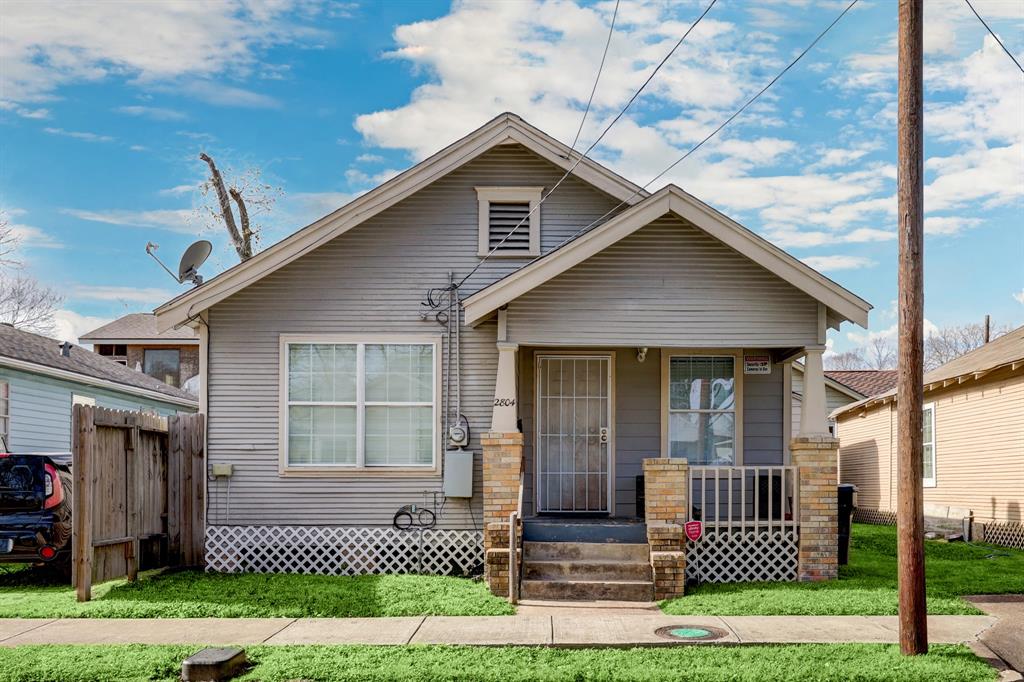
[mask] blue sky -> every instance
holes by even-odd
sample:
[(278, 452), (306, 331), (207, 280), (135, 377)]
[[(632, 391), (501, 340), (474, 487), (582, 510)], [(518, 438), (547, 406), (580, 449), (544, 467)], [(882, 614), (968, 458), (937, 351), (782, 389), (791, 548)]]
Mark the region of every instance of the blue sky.
[[(570, 143), (591, 87), (615, 2), (314, 2), (298, 0), (150, 3), (41, 3), (11, 1), (0, 6), (0, 204), (22, 239), (22, 258), (30, 273), (67, 294), (60, 316), (62, 336), (72, 337), (123, 313), (151, 308), (180, 289), (143, 252), (149, 240), (170, 263), (200, 235), (216, 242), (207, 277), (236, 261), (221, 232), (208, 230), (197, 210), (205, 168), (196, 156), (205, 149), (229, 175), (259, 167), (265, 181), (283, 190), (272, 212), (259, 217), (266, 244), (276, 241), (508, 109)], [(895, 2), (862, 0), (815, 49), (753, 108), (667, 177), (875, 304), (870, 333), (891, 335), (895, 321)], [(997, 324), (1024, 324), (1024, 78), (960, 0), (929, 0), (926, 15), (926, 318), (938, 326), (994, 317)], [(640, 183), (646, 182), (740, 106), (837, 15), (845, 4), (826, 0), (720, 1), (591, 156)], [(588, 145), (708, 2), (622, 1), (606, 66), (580, 146)], [(1024, 57), (1024, 4), (1015, 0), (979, 0), (976, 6), (1019, 59)], [(846, 324), (831, 340), (838, 351), (866, 342), (866, 331)]]

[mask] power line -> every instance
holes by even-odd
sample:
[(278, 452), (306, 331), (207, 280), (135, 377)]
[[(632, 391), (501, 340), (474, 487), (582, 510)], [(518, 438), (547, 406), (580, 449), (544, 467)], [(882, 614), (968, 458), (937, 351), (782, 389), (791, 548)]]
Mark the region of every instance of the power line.
[(613, 33), (620, 2), (620, 0), (616, 0), (606, 42), (595, 80), (582, 118), (579, 127), (570, 148), (574, 151), (585, 123), (595, 95), (602, 73)]
[(1003, 50), (1010, 58), (1021, 72), (1024, 73), (1024, 68), (1017, 59), (995, 33), (989, 25), (973, 6), (970, 0), (965, 0), (967, 5), (982, 24)]
[(602, 132), (576, 160), (572, 165), (540, 200), (536, 203), (522, 220), (516, 225), (472, 268), (470, 272), (459, 281), (455, 288), (461, 287), (520, 227), (527, 222), (540, 207), (575, 170), (578, 166), (598, 144), (635, 101), (659, 71), (711, 9), (716, 4), (717, 0), (711, 0), (710, 4), (690, 26), (637, 90), (625, 105)]
[(735, 119), (778, 81), (818, 43), (853, 7), (860, 0), (852, 0), (848, 6), (793, 60), (777, 75), (772, 80), (708, 135), (628, 197), (601, 216), (579, 230), (558, 245), (556, 249), (560, 248), (602, 221), (623, 206), (698, 150), (713, 137)]

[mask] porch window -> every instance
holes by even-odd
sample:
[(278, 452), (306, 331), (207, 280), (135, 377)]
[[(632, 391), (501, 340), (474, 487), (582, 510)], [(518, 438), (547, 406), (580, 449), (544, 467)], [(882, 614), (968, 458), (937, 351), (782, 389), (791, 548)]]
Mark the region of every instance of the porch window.
[(938, 484), (936, 482), (935, 441), (935, 408), (934, 403), (927, 403), (923, 409), (923, 486), (928, 487), (934, 487)]
[(669, 371), (669, 453), (671, 458), (686, 458), (692, 465), (733, 465), (735, 460), (736, 407), (735, 384), (735, 359), (730, 356), (671, 357)]
[(360, 342), (332, 343), (286, 342), (283, 373), (287, 392), (284, 447), (288, 467), (324, 467), (372, 468), (385, 467), (433, 467), (435, 463), (436, 420), (435, 399), (435, 343), (391, 342), (384, 343)]

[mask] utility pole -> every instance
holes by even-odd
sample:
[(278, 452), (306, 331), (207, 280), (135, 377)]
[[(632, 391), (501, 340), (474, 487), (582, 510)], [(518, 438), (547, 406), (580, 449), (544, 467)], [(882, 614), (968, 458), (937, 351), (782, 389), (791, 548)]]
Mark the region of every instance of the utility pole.
[(906, 655), (924, 654), (928, 651), (924, 563), (923, 468), (923, 150), (923, 0), (899, 0), (898, 57), (898, 211), (899, 221), (898, 292), (899, 324), (897, 404), (898, 418), (898, 547), (899, 635), (901, 652)]
[(985, 344), (988, 344), (990, 342), (991, 332), (991, 324), (990, 315), (986, 313), (984, 320), (984, 334), (983, 339)]

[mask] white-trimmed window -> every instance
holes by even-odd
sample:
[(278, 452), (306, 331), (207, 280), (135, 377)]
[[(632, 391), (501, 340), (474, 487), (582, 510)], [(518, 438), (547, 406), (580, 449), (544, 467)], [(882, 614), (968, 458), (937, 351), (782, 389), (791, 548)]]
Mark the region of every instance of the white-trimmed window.
[(736, 464), (737, 402), (736, 359), (730, 356), (695, 355), (691, 356), (674, 356), (669, 359), (668, 376), (668, 440), (669, 456), (673, 458), (686, 458), (691, 465), (718, 465), (727, 466)]
[(922, 451), (923, 461), (923, 487), (936, 487), (936, 453), (935, 442), (936, 438), (935, 421), (935, 403), (928, 403), (923, 406), (922, 434), (923, 447)]
[(436, 386), (438, 354), (436, 339), (377, 339), (358, 340), (282, 338), (282, 390), (284, 395), (282, 417), (282, 464), (285, 469), (375, 469), (379, 468), (430, 469), (435, 467), (437, 456), (437, 433)]
[(509, 257), (532, 257), (540, 255), (540, 204), (543, 187), (477, 187), (479, 210), (479, 232), (478, 255), (482, 257), (487, 255)]
[(0, 451), (11, 447), (10, 442), (10, 388), (8, 383), (4, 381), (0, 381)]

